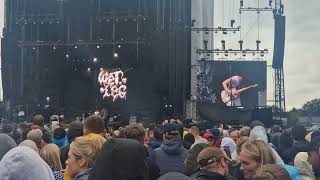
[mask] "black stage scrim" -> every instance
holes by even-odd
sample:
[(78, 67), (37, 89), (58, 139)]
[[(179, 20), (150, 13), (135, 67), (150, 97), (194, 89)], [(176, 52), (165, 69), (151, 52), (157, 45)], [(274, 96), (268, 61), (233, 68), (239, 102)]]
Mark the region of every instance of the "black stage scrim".
[[(213, 61), (201, 60), (200, 63), (197, 74), (198, 85), (197, 90), (197, 100), (200, 102), (208, 102), (214, 104), (218, 104), (222, 106), (241, 106), (250, 107), (257, 106), (260, 104), (266, 104), (262, 102), (258, 102), (258, 94), (261, 94), (266, 91), (266, 61)], [(233, 97), (226, 100), (226, 94), (228, 97), (228, 93), (224, 93), (223, 81), (224, 83), (225, 81), (227, 89), (231, 89)], [(236, 103), (231, 101), (236, 101), (236, 100), (240, 101)]]

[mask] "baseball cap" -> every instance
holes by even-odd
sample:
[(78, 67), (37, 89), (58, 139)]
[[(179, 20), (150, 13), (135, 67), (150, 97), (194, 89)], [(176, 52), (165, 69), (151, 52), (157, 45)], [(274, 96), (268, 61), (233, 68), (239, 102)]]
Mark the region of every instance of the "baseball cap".
[(164, 127), (164, 133), (168, 134), (169, 135), (176, 135), (180, 133), (179, 128), (176, 124), (166, 124)]
[(213, 163), (220, 161), (223, 159), (228, 160), (226, 161), (231, 161), (226, 155), (223, 151), (218, 148), (211, 147), (207, 147), (200, 152), (198, 156), (197, 161), (200, 165), (202, 167), (206, 166)]
[(207, 132), (204, 133), (203, 138), (207, 139), (208, 141), (209, 138), (213, 138), (213, 134), (212, 133), (207, 131)]

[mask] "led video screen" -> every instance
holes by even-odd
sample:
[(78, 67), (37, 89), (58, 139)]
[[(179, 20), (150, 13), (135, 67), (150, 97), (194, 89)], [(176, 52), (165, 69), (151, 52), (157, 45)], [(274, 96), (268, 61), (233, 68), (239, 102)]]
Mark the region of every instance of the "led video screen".
[(266, 104), (266, 70), (267, 66), (266, 61), (214, 61), (200, 60), (199, 65), (197, 73), (197, 100), (200, 102), (209, 102), (213, 104), (218, 104), (224, 106), (242, 106), (246, 107), (255, 106), (261, 106)]

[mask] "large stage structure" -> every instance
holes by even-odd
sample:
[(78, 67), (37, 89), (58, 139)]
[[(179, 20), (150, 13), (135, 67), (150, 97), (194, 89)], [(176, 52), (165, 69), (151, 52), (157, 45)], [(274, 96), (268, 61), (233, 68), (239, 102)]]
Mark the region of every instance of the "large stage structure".
[[(190, 12), (191, 4), (190, 0), (176, 0), (172, 1), (162, 0), (5, 0), (5, 25), (2, 41), (2, 69), (4, 100), (13, 112), (19, 107), (30, 113), (38, 111), (44, 107), (60, 113), (92, 110), (105, 107), (132, 114), (151, 120), (159, 119), (165, 111), (175, 114), (183, 115), (185, 101), (190, 93), (189, 77), (190, 71), (190, 33), (188, 29), (191, 22)], [(103, 99), (100, 94), (97, 79), (100, 68), (113, 69), (121, 69), (128, 74), (128, 97), (126, 101), (116, 102)]]

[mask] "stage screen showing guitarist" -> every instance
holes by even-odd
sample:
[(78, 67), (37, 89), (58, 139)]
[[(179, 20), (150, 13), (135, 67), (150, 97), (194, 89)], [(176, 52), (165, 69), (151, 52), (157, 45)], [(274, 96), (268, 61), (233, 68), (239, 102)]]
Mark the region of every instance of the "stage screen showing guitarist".
[(201, 61), (198, 71), (198, 91), (197, 98), (198, 102), (206, 102), (214, 104), (219, 104), (222, 106), (243, 106), (247, 107), (258, 106), (260, 102), (258, 102), (258, 96), (259, 92), (265, 92), (266, 88), (266, 61)]

